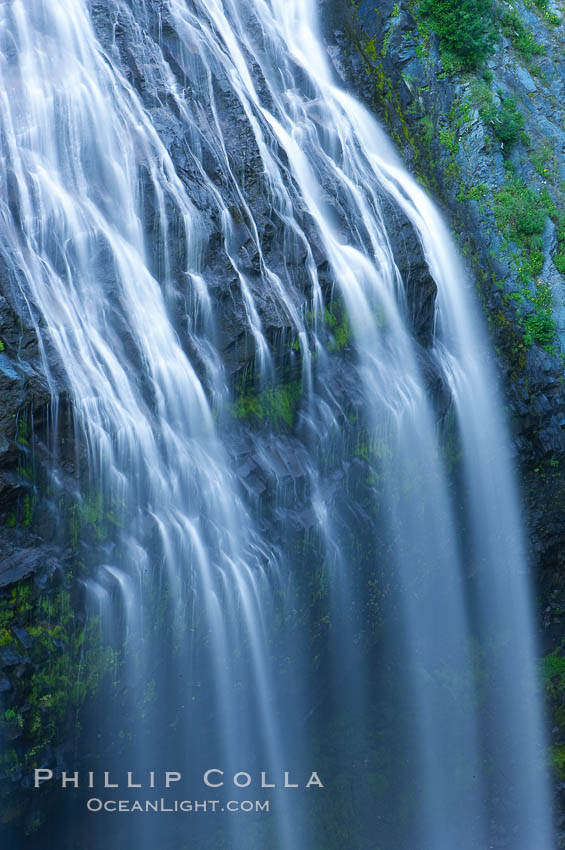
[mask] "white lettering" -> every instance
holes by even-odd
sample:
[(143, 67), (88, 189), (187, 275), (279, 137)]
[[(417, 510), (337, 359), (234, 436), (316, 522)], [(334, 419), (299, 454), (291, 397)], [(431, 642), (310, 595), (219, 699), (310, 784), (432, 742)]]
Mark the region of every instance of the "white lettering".
[(72, 784), (75, 788), (79, 788), (79, 773), (75, 772), (71, 775), (68, 776), (66, 772), (62, 772), (61, 782), (62, 788), (66, 788), (68, 784)]
[(109, 774), (109, 772), (104, 772), (104, 787), (107, 788), (117, 788), (120, 786), (117, 784), (110, 783)]
[(180, 773), (176, 772), (165, 772), (165, 784), (166, 788), (170, 787), (171, 783), (180, 781), (182, 777)]
[(261, 787), (264, 788), (275, 788), (276, 786), (275, 784), (271, 784), (267, 782), (267, 775), (264, 771), (261, 774)]
[(49, 780), (53, 778), (53, 774), (52, 770), (46, 769), (35, 769), (34, 774), (34, 786), (35, 788), (39, 787), (40, 783)]
[(313, 772), (307, 784), (306, 783), (306, 788), (308, 788), (312, 786), (313, 785), (323, 788), (324, 786), (319, 777), (317, 773), (318, 772)]
[(298, 784), (293, 784), (289, 782), (289, 772), (285, 772), (285, 783), (284, 787), (287, 788), (299, 788)]
[(214, 769), (209, 769), (204, 775), (204, 783), (209, 787), (215, 788), (220, 787), (224, 785), (223, 781), (216, 783), (210, 781), (210, 777), (213, 773), (223, 777), (224, 773), (222, 770)]

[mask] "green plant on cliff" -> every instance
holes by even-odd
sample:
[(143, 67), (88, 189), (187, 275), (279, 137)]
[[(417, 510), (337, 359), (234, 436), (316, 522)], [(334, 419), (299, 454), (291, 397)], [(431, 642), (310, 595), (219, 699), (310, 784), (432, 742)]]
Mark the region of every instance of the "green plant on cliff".
[(535, 343), (550, 353), (554, 354), (556, 326), (553, 314), (553, 296), (550, 286), (539, 278), (545, 262), (543, 234), (549, 217), (556, 217), (557, 211), (549, 194), (545, 189), (539, 192), (529, 187), (519, 178), (509, 177), (505, 186), (494, 198), (495, 217), (500, 231), (520, 249), (508, 255), (513, 261), (518, 274), (519, 288), (508, 297), (517, 305), (519, 324), (523, 332), (523, 342), (527, 347)]
[(524, 325), (525, 331), (524, 340), (527, 345), (535, 342), (550, 353), (554, 353), (554, 345), (556, 328), (553, 316), (553, 297), (550, 287), (543, 283), (538, 283), (535, 297), (530, 301), (534, 308), (533, 312), (527, 314), (524, 319)]
[(539, 274), (543, 265), (543, 253), (540, 238), (544, 231), (548, 215), (555, 213), (551, 199), (545, 191), (538, 192), (530, 188), (519, 178), (511, 177), (501, 191), (494, 198), (496, 220), (500, 230), (524, 250), (524, 263), (519, 265), (520, 279), (525, 282)]
[(558, 271), (565, 276), (565, 214), (561, 214), (557, 223), (557, 249), (553, 257), (553, 261)]
[(527, 141), (523, 130), (525, 123), (524, 116), (517, 110), (514, 98), (504, 98), (498, 107), (492, 99), (483, 102), (479, 109), (479, 114), (484, 121), (491, 126), (495, 136), (503, 145), (507, 151), (520, 140)]
[(524, 0), (524, 5), (528, 8), (532, 8), (537, 10), (550, 25), (557, 26), (562, 22), (562, 17), (558, 14), (554, 13), (549, 10), (549, 0)]
[(419, 13), (428, 20), (440, 39), (441, 48), (464, 69), (473, 69), (479, 66), (491, 52), (495, 37), (493, 22), (493, 3), (489, 0), (422, 0)]
[(555, 182), (558, 172), (553, 149), (549, 144), (543, 144), (541, 148), (530, 153), (529, 157), (539, 176), (546, 180), (550, 180), (551, 182)]
[(545, 47), (537, 41), (532, 31), (525, 23), (517, 10), (514, 9), (504, 10), (500, 17), (500, 23), (501, 29), (505, 36), (511, 40), (515, 48), (524, 58), (529, 59), (534, 55), (541, 55), (545, 53)]

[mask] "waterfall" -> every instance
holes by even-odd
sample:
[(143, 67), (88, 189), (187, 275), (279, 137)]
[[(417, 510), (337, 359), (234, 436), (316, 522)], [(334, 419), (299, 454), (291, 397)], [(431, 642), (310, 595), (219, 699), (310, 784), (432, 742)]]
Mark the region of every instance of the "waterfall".
[[(28, 305), (55, 399), (63, 374), (77, 425), (77, 511), (94, 502), (113, 518), (112, 533), (86, 553), (84, 587), (107, 639), (121, 648), (121, 696), (89, 724), (107, 743), (102, 768), (183, 771), (196, 784), (208, 768), (268, 775), (276, 790), (229, 788), (234, 800), (272, 796), (272, 812), (255, 816), (149, 817), (81, 820), (75, 811), (57, 830), (110, 846), (211, 847), (305, 850), (334, 847), (445, 850), (510, 846), (515, 850), (549, 850), (553, 845), (542, 716), (535, 676), (536, 649), (518, 499), (495, 374), (469, 282), (437, 209), (399, 161), (376, 119), (338, 85), (319, 34), (315, 0), (11, 0), (0, 5), (1, 147), (0, 249), (5, 283), (15, 301)], [(427, 268), (427, 292), (415, 291), (400, 258), (398, 228), (410, 235)], [(312, 771), (319, 771), (325, 789), (303, 788)], [(428, 337), (418, 330), (431, 300)], [(300, 789), (281, 789), (286, 771)]]

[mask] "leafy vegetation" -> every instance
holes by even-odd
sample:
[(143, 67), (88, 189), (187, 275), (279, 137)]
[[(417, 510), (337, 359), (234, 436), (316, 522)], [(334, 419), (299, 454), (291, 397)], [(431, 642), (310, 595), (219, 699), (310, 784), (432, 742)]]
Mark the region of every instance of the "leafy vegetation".
[(535, 342), (550, 353), (554, 353), (554, 345), (556, 328), (553, 316), (553, 298), (551, 290), (547, 284), (539, 283), (536, 288), (536, 294), (531, 302), (534, 308), (533, 312), (528, 313), (524, 319), (524, 341), (528, 346)]
[(480, 116), (492, 129), (496, 138), (502, 143), (507, 151), (520, 140), (528, 141), (523, 131), (525, 123), (523, 115), (517, 110), (514, 98), (504, 98), (498, 107), (491, 96), (490, 100), (485, 100), (479, 109)]
[(523, 20), (517, 10), (513, 9), (505, 9), (500, 18), (500, 23), (501, 29), (505, 36), (511, 40), (515, 48), (524, 58), (528, 59), (535, 55), (543, 55), (545, 52), (545, 47), (537, 41), (533, 33)]
[(495, 216), (500, 230), (520, 248), (520, 253), (513, 256), (522, 287), (509, 297), (518, 304), (523, 332), (523, 340), (526, 345), (538, 344), (550, 353), (554, 353), (556, 325), (553, 316), (553, 298), (551, 289), (543, 280), (537, 280), (534, 287), (532, 283), (541, 273), (544, 263), (543, 238), (548, 216), (554, 217), (557, 212), (548, 192), (544, 190), (539, 192), (527, 187), (522, 180), (512, 177), (495, 197)]
[(540, 177), (553, 180), (556, 175), (556, 169), (553, 151), (551, 147), (547, 144), (543, 144), (539, 150), (533, 151), (530, 155), (530, 159)]
[(491, 52), (496, 35), (493, 23), (493, 0), (423, 0), (420, 7), (420, 13), (431, 25), (439, 37), (441, 48), (464, 69), (469, 70), (480, 66)]
[(508, 237), (522, 248), (525, 260), (518, 268), (520, 278), (525, 284), (540, 273), (544, 262), (542, 234), (545, 228), (547, 217), (555, 213), (555, 208), (547, 191), (538, 192), (527, 187), (523, 181), (512, 177), (495, 197), (495, 214), (498, 226)]
[(549, 0), (523, 0), (524, 4), (527, 8), (535, 8), (549, 24), (553, 26), (558, 26), (562, 21), (561, 16), (549, 10)]
[(553, 261), (558, 271), (565, 276), (565, 215), (562, 214), (557, 223), (557, 249), (553, 257)]

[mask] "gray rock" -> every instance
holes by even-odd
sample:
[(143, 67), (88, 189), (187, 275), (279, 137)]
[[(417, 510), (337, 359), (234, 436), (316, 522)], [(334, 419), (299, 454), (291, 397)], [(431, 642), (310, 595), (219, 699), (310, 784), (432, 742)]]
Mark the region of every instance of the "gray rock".
[(527, 69), (522, 66), (517, 64), (515, 68), (515, 73), (517, 82), (524, 88), (526, 92), (535, 92), (537, 88), (536, 84)]
[(14, 634), (22, 646), (25, 650), (29, 650), (31, 648), (33, 641), (31, 636), (27, 630), (23, 627), (14, 627), (12, 630)]
[(0, 588), (14, 584), (37, 574), (50, 575), (62, 565), (61, 552), (58, 548), (44, 545), (18, 551), (0, 564)]

